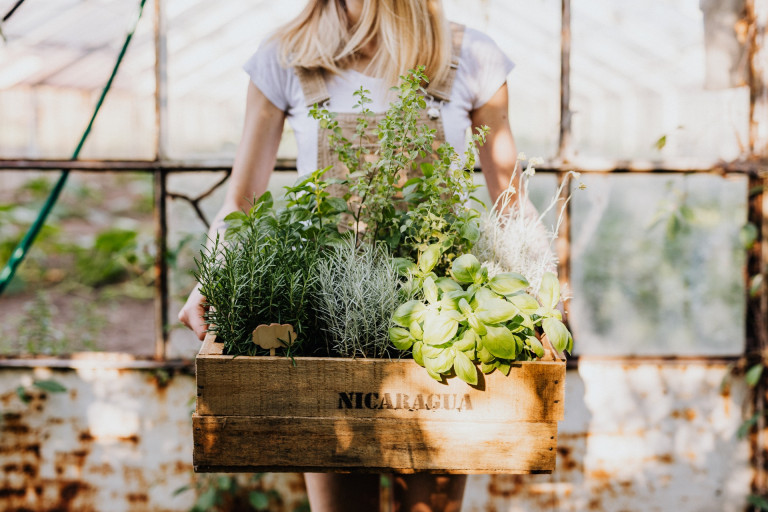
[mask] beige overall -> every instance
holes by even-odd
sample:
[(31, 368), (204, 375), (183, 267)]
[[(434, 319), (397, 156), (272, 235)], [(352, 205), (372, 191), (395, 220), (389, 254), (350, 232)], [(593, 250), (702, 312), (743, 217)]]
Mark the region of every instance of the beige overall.
[[(304, 476), (314, 512), (357, 512), (379, 510), (379, 475), (359, 474), (309, 473)], [(440, 512), (456, 511), (460, 508), (466, 480), (466, 475), (445, 476), (428, 474), (398, 475), (395, 480), (394, 497), (403, 511), (414, 509), (414, 503), (421, 510)], [(435, 131), (435, 141), (438, 145), (446, 139), (440, 109), (444, 103), (449, 101), (459, 61), (464, 30), (464, 25), (452, 24), (452, 56), (450, 66), (441, 80), (429, 84), (426, 90), (427, 108), (421, 112), (421, 122)], [(330, 100), (322, 71), (303, 68), (296, 68), (307, 106), (323, 105)], [(319, 127), (317, 169), (333, 166), (324, 177), (329, 178), (345, 178), (349, 172), (332, 151), (327, 132)], [(339, 113), (335, 118), (341, 128), (343, 137), (353, 141), (356, 129), (358, 113)], [(377, 147), (377, 138), (372, 129), (364, 143), (373, 152)], [(338, 185), (332, 185), (327, 190), (334, 196), (341, 197), (348, 191)], [(384, 118), (384, 114), (377, 114), (371, 117), (369, 125), (373, 129)]]
[[(435, 131), (435, 148), (445, 141), (445, 134), (440, 109), (444, 103), (449, 101), (459, 61), (464, 30), (464, 25), (451, 24), (452, 36), (452, 55), (449, 67), (440, 80), (430, 83), (426, 90), (427, 108), (419, 112), (421, 116), (420, 122)], [(302, 68), (295, 68), (305, 99), (306, 105), (311, 108), (314, 104), (325, 105), (330, 99), (322, 70)], [(318, 154), (317, 169), (332, 167), (323, 177), (344, 179), (348, 173), (346, 166), (340, 162), (332, 150), (327, 131), (323, 127), (318, 127)], [(335, 119), (338, 123), (342, 136), (348, 140), (354, 140), (357, 123), (358, 113), (337, 113)], [(373, 130), (384, 117), (385, 113), (377, 113), (370, 117), (368, 132), (362, 146), (370, 150), (373, 155), (378, 147), (378, 139)], [(342, 197), (349, 189), (339, 185), (330, 185), (327, 190), (332, 196)], [(412, 177), (419, 172), (416, 164), (403, 179), (403, 181)], [(343, 220), (341, 224), (347, 224), (349, 219)]]

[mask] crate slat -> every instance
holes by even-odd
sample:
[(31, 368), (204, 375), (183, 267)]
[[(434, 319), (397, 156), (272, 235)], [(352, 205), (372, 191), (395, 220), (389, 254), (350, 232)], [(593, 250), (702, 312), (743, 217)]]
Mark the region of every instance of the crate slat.
[(503, 422), (461, 423), (415, 419), (307, 418), (280, 417), (204, 416), (194, 415), (193, 420), (195, 435), (195, 470), (199, 472), (238, 471), (280, 471), (303, 472), (338, 470), (348, 471), (412, 473), (416, 471), (440, 473), (547, 473), (555, 466), (557, 427), (556, 422)]

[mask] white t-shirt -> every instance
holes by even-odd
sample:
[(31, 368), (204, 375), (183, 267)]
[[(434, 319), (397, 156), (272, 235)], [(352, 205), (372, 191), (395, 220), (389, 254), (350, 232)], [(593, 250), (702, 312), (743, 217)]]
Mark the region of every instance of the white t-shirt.
[[(443, 123), (447, 141), (461, 154), (465, 149), (467, 129), (471, 126), (470, 112), (485, 104), (504, 83), (514, 64), (490, 37), (474, 29), (467, 27), (463, 39), (460, 60), (451, 94), (451, 100), (442, 106)], [(318, 125), (317, 121), (309, 117), (299, 80), (293, 69), (282, 67), (279, 61), (277, 43), (268, 39), (243, 66), (254, 84), (278, 108), (286, 112), (288, 120), (296, 136), (298, 149), (297, 168), (299, 175), (307, 174), (317, 169)], [(353, 112), (356, 99), (352, 93), (362, 86), (370, 91), (373, 103), (367, 106), (375, 113), (387, 111), (387, 88), (383, 79), (371, 77), (353, 70), (347, 70), (339, 75), (333, 75), (326, 78), (327, 89), (330, 96), (329, 110), (342, 113)]]

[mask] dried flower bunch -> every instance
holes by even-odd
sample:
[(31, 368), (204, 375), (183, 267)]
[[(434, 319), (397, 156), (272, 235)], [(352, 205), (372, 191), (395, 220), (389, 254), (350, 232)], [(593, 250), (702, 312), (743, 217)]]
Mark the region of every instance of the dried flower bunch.
[[(205, 317), (229, 354), (257, 354), (260, 350), (250, 342), (250, 333), (258, 324), (274, 322), (292, 323), (299, 341), (284, 350), (287, 355), (318, 355), (352, 357), (388, 357), (408, 354), (438, 380), (453, 374), (473, 385), (478, 382), (478, 372), (509, 371), (511, 361), (536, 359), (544, 354), (540, 338), (545, 333), (557, 350), (572, 350), (572, 339), (557, 308), (561, 298), (551, 246), (557, 231), (543, 229), (542, 218), (550, 209), (564, 206), (560, 190), (540, 216), (528, 201), (528, 181), (535, 172), (533, 158), (521, 178), (519, 196), (512, 184), (490, 211), (473, 197), (474, 144), (483, 144), (488, 129), (477, 130), (463, 156), (446, 143), (433, 150), (434, 131), (418, 123), (420, 109), (425, 109), (423, 67), (404, 75), (395, 100), (378, 126), (369, 127), (368, 90), (357, 90), (359, 113), (355, 140), (345, 140), (332, 112), (316, 107), (310, 113), (328, 130), (331, 146), (351, 173), (341, 182), (350, 192), (343, 198), (330, 196), (327, 187), (340, 181), (323, 179), (328, 167), (305, 177), (287, 191), (285, 206), (276, 210), (269, 193), (256, 200), (249, 212), (235, 212), (226, 218), (229, 225), (223, 242), (217, 240), (198, 258), (196, 276), (210, 308)], [(401, 184), (400, 177), (416, 163), (422, 174)], [(379, 147), (372, 152), (360, 143), (374, 135)], [(480, 205), (477, 210), (466, 205), (472, 199)]]

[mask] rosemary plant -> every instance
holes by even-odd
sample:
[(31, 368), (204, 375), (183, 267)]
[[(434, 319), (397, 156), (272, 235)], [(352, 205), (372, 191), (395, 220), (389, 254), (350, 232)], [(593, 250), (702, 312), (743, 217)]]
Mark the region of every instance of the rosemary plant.
[(256, 355), (260, 350), (251, 340), (252, 331), (260, 324), (285, 323), (293, 325), (298, 340), (286, 353), (313, 353), (318, 347), (305, 343), (319, 332), (316, 310), (317, 290), (317, 263), (323, 246), (341, 243), (342, 237), (336, 229), (338, 214), (347, 207), (344, 201), (329, 196), (320, 170), (300, 180), (296, 185), (287, 188), (287, 205), (282, 209), (275, 211), (271, 195), (266, 193), (255, 202), (249, 212), (234, 212), (225, 218), (229, 225), (223, 241), (217, 238), (208, 249), (202, 251), (195, 274), (209, 308), (205, 318), (219, 339), (224, 342), (226, 353), (236, 355)]

